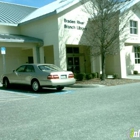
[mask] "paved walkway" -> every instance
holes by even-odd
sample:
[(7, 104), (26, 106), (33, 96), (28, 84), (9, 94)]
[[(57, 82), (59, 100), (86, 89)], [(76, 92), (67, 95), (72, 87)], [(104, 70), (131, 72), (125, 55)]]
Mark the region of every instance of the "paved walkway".
[[(82, 86), (87, 87), (94, 87), (92, 86), (97, 87), (103, 87), (105, 85), (93, 84), (76, 84), (72, 86), (70, 86), (75, 88), (78, 87), (84, 87)], [(128, 79), (135, 79), (140, 80), (140, 75), (129, 75), (125, 78)], [(0, 87), (2, 87), (2, 84), (0, 82)]]
[(140, 80), (140, 75), (128, 75), (126, 79), (136, 79)]

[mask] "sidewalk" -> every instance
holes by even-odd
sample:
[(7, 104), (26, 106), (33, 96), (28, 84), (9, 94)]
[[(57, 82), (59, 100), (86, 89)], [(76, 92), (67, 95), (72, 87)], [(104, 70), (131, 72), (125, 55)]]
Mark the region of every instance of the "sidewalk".
[(106, 85), (94, 84), (73, 84), (75, 85), (68, 86), (66, 87), (77, 88), (82, 88), (85, 87), (83, 88), (96, 87), (104, 87)]
[[(68, 86), (66, 87), (75, 88), (80, 88), (85, 87), (83, 88), (96, 87), (105, 87), (105, 85), (95, 84), (73, 84), (75, 85)], [(140, 80), (140, 75), (129, 75), (125, 78), (123, 79), (131, 79), (136, 80)], [(2, 87), (2, 85), (0, 82), (0, 87)]]
[(135, 79), (140, 80), (140, 75), (127, 75), (126, 79)]

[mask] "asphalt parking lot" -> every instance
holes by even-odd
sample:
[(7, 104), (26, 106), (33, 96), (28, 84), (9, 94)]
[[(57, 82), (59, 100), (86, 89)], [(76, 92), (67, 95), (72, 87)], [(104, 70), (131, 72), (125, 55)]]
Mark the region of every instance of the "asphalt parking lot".
[[(123, 85), (106, 87), (92, 87), (74, 88), (66, 87), (62, 92), (58, 92), (54, 89), (52, 90), (48, 89), (44, 89), (39, 93), (35, 93), (31, 92), (28, 88), (14, 88), (7, 90), (0, 88), (0, 114), (0, 140), (129, 140), (132, 129), (137, 133), (140, 129), (140, 119), (139, 121), (140, 113), (140, 100), (139, 83), (134, 83)], [(140, 139), (131, 137), (131, 140)]]
[(40, 92), (36, 93), (32, 91), (31, 90), (28, 86), (24, 87), (22, 86), (18, 86), (20, 87), (13, 87), (9, 89), (5, 89), (2, 87), (0, 87), (0, 102), (6, 102), (18, 100), (29, 99), (34, 98), (38, 98), (38, 97), (42, 95), (40, 94), (59, 94), (57, 95), (62, 94), (73, 94), (75, 90), (72, 88), (67, 88), (67, 87), (63, 90), (62, 91), (58, 91), (55, 89), (51, 89), (43, 88)]

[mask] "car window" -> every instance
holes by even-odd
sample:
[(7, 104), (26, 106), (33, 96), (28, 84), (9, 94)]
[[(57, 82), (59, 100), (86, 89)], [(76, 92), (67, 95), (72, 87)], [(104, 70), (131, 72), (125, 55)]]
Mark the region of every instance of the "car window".
[(38, 66), (40, 70), (45, 71), (61, 71), (62, 69), (54, 65), (41, 65), (39, 66)]
[(25, 72), (35, 72), (34, 67), (30, 65), (26, 66)]
[(25, 67), (27, 66), (24, 65), (22, 66), (21, 66), (15, 70), (18, 72), (25, 72)]

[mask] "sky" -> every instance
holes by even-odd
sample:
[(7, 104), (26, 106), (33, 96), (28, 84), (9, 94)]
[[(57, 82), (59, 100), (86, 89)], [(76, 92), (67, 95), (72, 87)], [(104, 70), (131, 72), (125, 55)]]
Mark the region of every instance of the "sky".
[(0, 0), (0, 1), (5, 2), (15, 3), (18, 4), (31, 6), (36, 7), (41, 7), (50, 3), (56, 0)]

